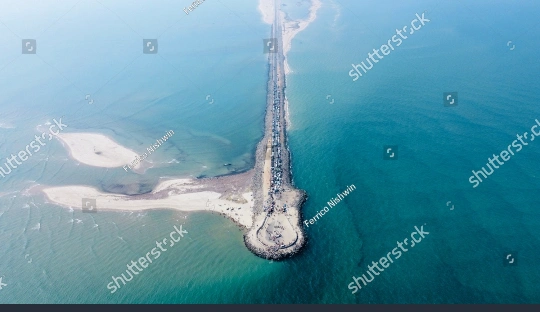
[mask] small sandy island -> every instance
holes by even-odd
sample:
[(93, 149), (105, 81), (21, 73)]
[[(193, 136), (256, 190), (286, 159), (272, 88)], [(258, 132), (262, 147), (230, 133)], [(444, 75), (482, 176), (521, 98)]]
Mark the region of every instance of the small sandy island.
[[(131, 150), (124, 147), (103, 134), (91, 133), (61, 133), (56, 135), (69, 150), (71, 157), (81, 163), (92, 166), (99, 167), (110, 168), (121, 167), (133, 162), (136, 158), (138, 154)], [(140, 167), (138, 163), (134, 168), (136, 169)]]

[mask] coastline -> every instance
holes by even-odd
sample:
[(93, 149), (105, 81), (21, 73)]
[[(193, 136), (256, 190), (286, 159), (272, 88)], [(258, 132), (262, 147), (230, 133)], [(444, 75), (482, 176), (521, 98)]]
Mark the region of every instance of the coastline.
[(285, 94), (284, 104), (285, 120), (286, 124), (286, 128), (288, 131), (292, 129), (292, 124), (290, 119), (289, 102)]
[[(311, 0), (311, 4), (309, 10), (309, 14), (306, 20), (290, 20), (284, 12), (278, 9), (283, 26), (282, 31), (282, 41), (285, 73), (286, 76), (293, 72), (288, 63), (288, 53), (291, 49), (292, 45), (292, 41), (296, 36), (300, 32), (307, 28), (310, 24), (316, 20), (318, 11), (322, 6), (321, 0)], [(262, 19), (264, 23), (272, 25), (274, 21), (274, 6), (278, 0), (259, 0), (259, 4), (258, 9), (262, 15)]]
[[(272, 36), (278, 43), (277, 53), (269, 53), (269, 72), (266, 116), (265, 121), (265, 135), (257, 148), (257, 162), (256, 171), (262, 174), (255, 177), (259, 180), (254, 180), (254, 186), (258, 183), (263, 187), (255, 187), (263, 193), (256, 195), (256, 207), (262, 207), (264, 211), (254, 210), (254, 219), (252, 228), (244, 235), (244, 241), (247, 247), (256, 255), (267, 259), (280, 260), (298, 253), (305, 244), (306, 240), (305, 232), (301, 223), (302, 217), (301, 208), (307, 197), (306, 192), (295, 188), (293, 182), (287, 131), (290, 127), (288, 104), (285, 94), (286, 86), (286, 77), (289, 72), (286, 62), (285, 51), (289, 51), (292, 38), (317, 16), (313, 14), (317, 8), (316, 4), (310, 10), (310, 20), (303, 23), (302, 29), (293, 33), (281, 27), (287, 27), (282, 21), (285, 14), (279, 9), (280, 4), (279, 0), (273, 2), (275, 8), (265, 7), (273, 12), (268, 11), (263, 14), (263, 20), (268, 23), (268, 17), (273, 14), (274, 18), (272, 30)], [(286, 42), (284, 36), (289, 36)], [(262, 3), (259, 8), (263, 7)]]
[[(121, 167), (131, 162), (139, 156), (137, 153), (119, 144), (107, 136), (96, 133), (59, 133), (57, 136), (60, 140), (63, 146), (68, 150), (70, 157), (81, 163), (91, 166), (106, 168), (112, 168)], [(138, 163), (133, 169), (141, 169), (141, 163)]]
[(261, 13), (263, 22), (267, 24), (273, 24), (274, 20), (274, 11), (275, 1), (277, 0), (259, 0), (258, 10)]
[(230, 219), (243, 228), (249, 228), (252, 224), (252, 215), (251, 208), (253, 204), (252, 193), (249, 189), (249, 182), (251, 181), (252, 171), (237, 175), (220, 178), (192, 179), (175, 179), (161, 181), (151, 193), (136, 195), (128, 195), (107, 193), (92, 187), (81, 185), (74, 185), (54, 187), (50, 186), (37, 186), (37, 190), (44, 194), (49, 201), (66, 208), (74, 209), (82, 207), (82, 198), (96, 199), (96, 211), (141, 211), (146, 210), (169, 209), (186, 212), (201, 211), (216, 212)]
[[(217, 177), (190, 179), (168, 179), (159, 182), (150, 193), (135, 195), (114, 194), (101, 191), (93, 187), (80, 185), (60, 186), (41, 186), (35, 187), (51, 202), (70, 209), (82, 207), (81, 198), (96, 199), (96, 211), (137, 211), (159, 209), (169, 209), (181, 211), (206, 211), (215, 212), (228, 218), (244, 229), (244, 240), (246, 247), (256, 255), (267, 259), (280, 260), (298, 253), (305, 244), (306, 236), (303, 228), (301, 208), (307, 197), (306, 192), (295, 188), (293, 184), (287, 131), (290, 127), (289, 104), (285, 96), (286, 76), (291, 72), (286, 62), (286, 54), (290, 49), (291, 42), (295, 35), (307, 27), (316, 17), (316, 13), (321, 4), (320, 0), (312, 0), (309, 19), (296, 22), (284, 22), (284, 13), (279, 8), (279, 0), (260, 0), (259, 8), (265, 22), (271, 22), (274, 35), (278, 41), (278, 53), (268, 53), (269, 62), (267, 102), (264, 123), (264, 134), (255, 151), (255, 168), (242, 173), (231, 173)], [(107, 168), (121, 167), (133, 161), (138, 155), (133, 151), (117, 143), (105, 135), (93, 133), (66, 133), (60, 139), (74, 160), (93, 166)], [(145, 172), (141, 161), (133, 169)], [(291, 28), (292, 23), (299, 27)]]
[(288, 53), (291, 49), (292, 41), (296, 35), (308, 27), (312, 22), (316, 20), (317, 12), (322, 6), (321, 0), (311, 0), (311, 5), (309, 9), (309, 15), (307, 19), (303, 20), (289, 20), (285, 13), (282, 11), (280, 12), (283, 23), (283, 51), (284, 59), (285, 75), (288, 75), (293, 72), (289, 65), (288, 60)]

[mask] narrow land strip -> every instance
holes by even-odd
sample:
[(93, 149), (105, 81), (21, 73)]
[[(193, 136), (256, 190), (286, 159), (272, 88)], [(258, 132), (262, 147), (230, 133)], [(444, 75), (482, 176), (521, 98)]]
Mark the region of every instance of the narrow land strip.
[[(51, 187), (37, 186), (28, 190), (29, 193), (36, 190), (46, 195), (49, 200), (64, 207), (79, 208), (83, 198), (95, 198), (98, 211), (137, 211), (151, 209), (173, 209), (181, 211), (210, 211), (224, 215), (245, 229), (244, 242), (253, 253), (264, 258), (276, 260), (291, 256), (300, 250), (306, 241), (301, 222), (301, 207), (306, 197), (306, 193), (293, 187), (289, 150), (287, 144), (287, 119), (285, 91), (287, 66), (285, 62), (284, 47), (286, 52), (290, 47), (291, 40), (298, 31), (283, 25), (280, 0), (260, 0), (260, 9), (266, 22), (273, 20), (272, 35), (278, 42), (278, 53), (269, 53), (269, 74), (264, 136), (257, 146), (254, 168), (247, 172), (214, 178), (196, 179), (171, 179), (162, 181), (148, 194), (132, 195), (127, 191), (123, 194), (115, 194), (92, 187), (79, 185)], [(72, 158), (83, 164), (107, 168), (120, 167), (132, 160), (136, 153), (122, 146), (105, 136), (98, 134), (71, 133), (63, 135), (62, 139)], [(313, 0), (308, 23), (315, 19), (315, 13), (320, 5), (320, 0)], [(124, 185), (123, 190), (138, 189), (136, 185)], [(287, 42), (283, 42), (283, 37), (287, 37)], [(301, 28), (306, 28), (305, 22)]]

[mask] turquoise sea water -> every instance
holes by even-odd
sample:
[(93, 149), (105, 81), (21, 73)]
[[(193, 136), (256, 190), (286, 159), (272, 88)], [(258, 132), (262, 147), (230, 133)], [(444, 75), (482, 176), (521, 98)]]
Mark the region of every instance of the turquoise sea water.
[[(138, 152), (172, 129), (176, 133), (151, 156), (156, 166), (141, 176), (121, 169), (100, 169), (73, 162), (57, 140), (50, 143), (0, 182), (0, 276), (6, 285), (0, 292), (1, 303), (505, 303), (540, 302), (540, 217), (538, 193), (540, 171), (536, 165), (540, 147), (534, 140), (475, 189), (468, 181), (472, 169), (479, 170), (493, 153), (498, 153), (540, 119), (538, 88), (539, 25), (536, 21), (540, 6), (531, 0), (512, 5), (489, 1), (464, 2), (390, 1), (384, 3), (324, 0), (316, 21), (294, 39), (288, 62), (292, 69), (287, 88), (292, 125), (289, 138), (295, 184), (310, 195), (303, 211), (305, 219), (313, 217), (328, 201), (352, 183), (358, 188), (307, 231), (309, 242), (302, 253), (281, 263), (256, 258), (244, 246), (241, 232), (233, 223), (217, 215), (156, 210), (142, 213), (80, 213), (45, 203), (42, 196), (23, 191), (34, 185), (91, 185), (104, 190), (135, 183), (145, 193), (162, 177), (213, 176), (229, 173), (227, 162), (238, 172), (252, 168), (254, 148), (262, 135), (268, 64), (260, 43), (271, 33), (268, 25), (262, 24), (256, 1), (206, 1), (188, 16), (181, 10), (185, 4), (169, 2), (87, 1), (38, 6), (6, 0), (0, 11), (0, 88), (0, 154), (2, 161), (32, 141), (38, 125), (62, 117), (68, 132), (99, 132)], [(112, 275), (120, 276), (128, 262), (144, 255), (180, 223), (190, 234), (113, 295), (105, 288)], [(385, 255), (421, 224), (431, 234), (353, 296), (346, 285), (366, 271), (367, 265)], [(358, 63), (423, 11), (430, 21), (355, 82), (348, 75), (351, 63)], [(292, 18), (305, 18), (308, 6), (303, 1), (283, 1)], [(21, 55), (21, 39), (37, 38), (37, 55)], [(158, 55), (142, 55), (142, 40), (158, 37)], [(399, 145), (399, 160), (383, 161), (383, 145)], [(456, 91), (459, 95), (458, 107), (443, 107), (442, 93)], [(503, 254), (518, 251), (518, 266), (503, 267)], [(90, 106), (85, 99), (87, 93), (95, 102)], [(329, 104), (326, 95), (331, 95), (335, 103)], [(451, 200), (454, 211), (445, 205)]]

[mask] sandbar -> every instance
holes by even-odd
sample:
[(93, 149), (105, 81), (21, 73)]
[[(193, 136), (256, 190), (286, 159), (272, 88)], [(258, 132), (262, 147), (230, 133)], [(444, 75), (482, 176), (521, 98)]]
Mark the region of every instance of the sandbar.
[[(311, 0), (311, 5), (309, 9), (309, 15), (307, 19), (299, 20), (289, 20), (283, 11), (279, 11), (281, 19), (283, 22), (282, 40), (284, 61), (284, 68), (285, 76), (292, 72), (287, 60), (287, 55), (291, 48), (293, 38), (300, 32), (307, 28), (317, 17), (317, 12), (321, 7), (323, 3), (319, 0)], [(263, 21), (268, 24), (274, 24), (274, 6), (275, 0), (260, 0), (258, 9), (261, 13)]]
[(159, 209), (170, 209), (187, 212), (198, 211), (212, 211), (223, 215), (231, 219), (241, 226), (248, 228), (252, 226), (253, 216), (252, 212), (253, 200), (252, 192), (244, 187), (245, 182), (251, 182), (251, 176), (248, 172), (237, 176), (225, 177), (219, 179), (213, 178), (197, 180), (191, 179), (180, 179), (166, 180), (158, 184), (151, 193), (136, 195), (127, 195), (107, 193), (93, 187), (81, 185), (57, 186), (50, 186), (42, 187), (41, 190), (50, 201), (63, 207), (82, 210), (82, 198), (95, 199), (97, 213), (104, 211), (137, 211)]
[[(96, 167), (110, 168), (121, 167), (131, 163), (139, 156), (135, 152), (119, 144), (103, 134), (93, 133), (60, 133), (57, 136), (69, 151), (71, 157), (77, 161), (84, 164)], [(134, 168), (136, 169), (140, 167), (140, 162)]]

